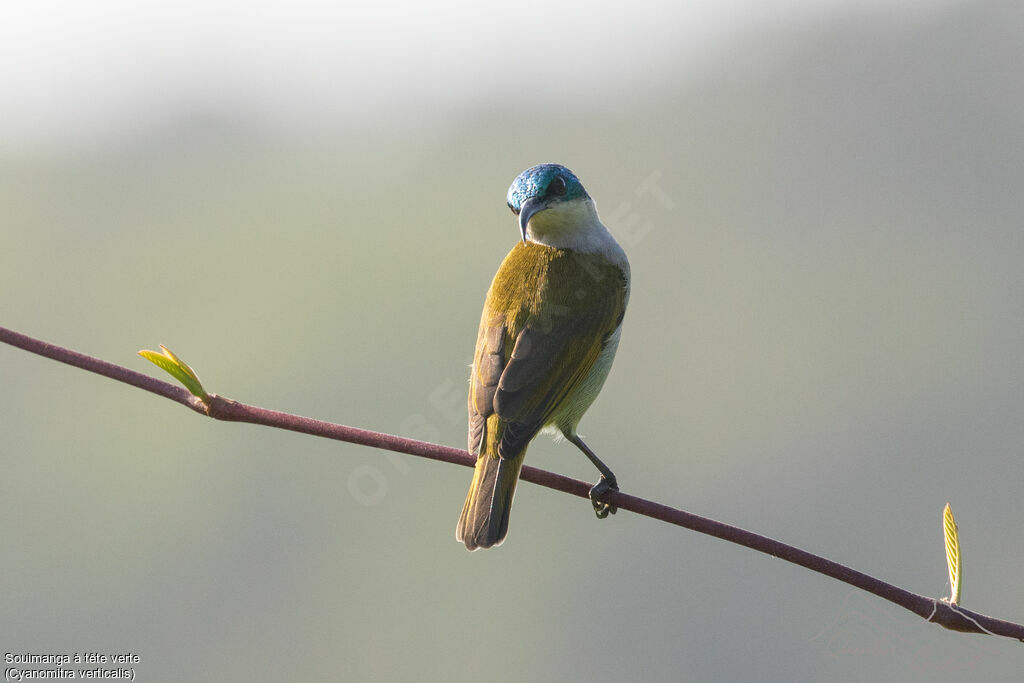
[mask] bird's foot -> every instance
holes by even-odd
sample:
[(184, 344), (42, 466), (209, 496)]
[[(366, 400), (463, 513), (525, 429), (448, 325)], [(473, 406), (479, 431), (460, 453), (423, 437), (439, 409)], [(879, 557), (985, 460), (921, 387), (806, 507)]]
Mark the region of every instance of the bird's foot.
[(602, 475), (599, 481), (589, 490), (589, 497), (592, 503), (597, 518), (602, 519), (606, 518), (610, 514), (615, 514), (617, 511), (617, 506), (600, 500), (610, 491), (619, 491), (615, 477), (609, 479)]

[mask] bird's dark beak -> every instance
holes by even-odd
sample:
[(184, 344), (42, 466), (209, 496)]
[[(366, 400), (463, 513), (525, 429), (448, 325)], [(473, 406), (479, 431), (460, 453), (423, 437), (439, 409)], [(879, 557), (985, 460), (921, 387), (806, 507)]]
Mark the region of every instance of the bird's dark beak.
[(524, 244), (527, 240), (527, 228), (530, 218), (537, 213), (547, 208), (546, 204), (540, 198), (530, 198), (522, 202), (519, 213), (519, 226)]

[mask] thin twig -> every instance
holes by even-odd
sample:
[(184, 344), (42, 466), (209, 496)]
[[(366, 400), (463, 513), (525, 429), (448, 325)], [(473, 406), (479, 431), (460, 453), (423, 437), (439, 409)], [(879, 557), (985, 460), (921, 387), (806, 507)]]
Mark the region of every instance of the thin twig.
[[(186, 389), (102, 360), (32, 338), (0, 326), (0, 340), (21, 349), (129, 384), (180, 403), (194, 410), (219, 420), (253, 423), (427, 458), (470, 467), (475, 465), (475, 457), (460, 449), (332, 423), (244, 404), (213, 394), (204, 402), (189, 393)], [(947, 629), (1005, 636), (1024, 641), (1024, 625), (988, 617), (939, 600), (915, 594), (866, 574), (787, 544), (732, 526), (618, 491), (608, 493), (606, 500), (622, 509), (673, 524), (750, 548), (807, 568), (879, 596)], [(591, 484), (526, 465), (522, 470), (520, 479), (583, 498), (588, 497)]]

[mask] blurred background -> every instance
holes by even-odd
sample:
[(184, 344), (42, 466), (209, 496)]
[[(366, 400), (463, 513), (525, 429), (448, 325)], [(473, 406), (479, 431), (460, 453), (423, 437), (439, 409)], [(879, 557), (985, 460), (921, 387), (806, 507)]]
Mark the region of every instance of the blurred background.
[[(164, 343), (195, 367), (209, 390), (253, 404), (464, 447), (466, 379), (485, 289), (518, 232), (504, 195), (516, 174), (535, 163), (561, 161), (580, 176), (633, 263), (633, 293), (615, 368), (580, 431), (617, 473), (624, 490), (766, 534), (929, 596), (948, 596), (941, 528), (942, 507), (950, 501), (963, 535), (965, 607), (1013, 621), (1024, 621), (1024, 362), (1024, 136), (1024, 9), (1017, 1), (747, 0), (681, 3), (638, 0), (630, 3), (262, 3), (258, 9), (221, 2), (4, 3), (0, 11), (0, 325), (162, 377), (135, 352)], [(254, 426), (215, 423), (153, 395), (0, 345), (0, 645), (4, 652), (136, 652), (138, 680), (641, 680), (1020, 681), (1024, 651), (1010, 640), (946, 632), (878, 599), (784, 562), (627, 513), (598, 523), (585, 501), (522, 484), (506, 544), (470, 556), (453, 536), (470, 470)], [(593, 468), (570, 446), (537, 439), (527, 463), (593, 481)]]

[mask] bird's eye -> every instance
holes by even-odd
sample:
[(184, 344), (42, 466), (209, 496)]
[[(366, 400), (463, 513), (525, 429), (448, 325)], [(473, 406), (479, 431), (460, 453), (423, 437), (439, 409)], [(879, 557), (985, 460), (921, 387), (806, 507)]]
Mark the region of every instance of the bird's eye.
[(565, 179), (560, 176), (556, 176), (549, 185), (548, 192), (554, 195), (564, 195), (567, 190), (567, 185)]

